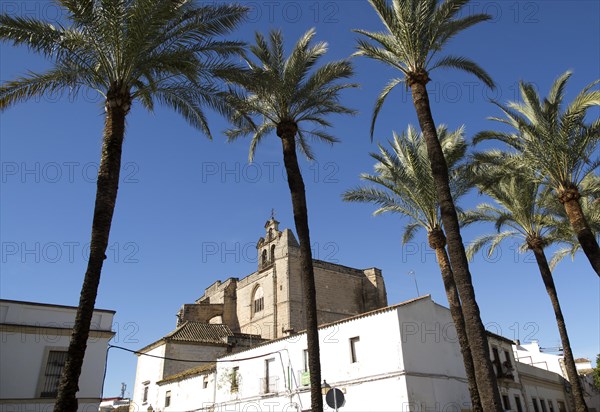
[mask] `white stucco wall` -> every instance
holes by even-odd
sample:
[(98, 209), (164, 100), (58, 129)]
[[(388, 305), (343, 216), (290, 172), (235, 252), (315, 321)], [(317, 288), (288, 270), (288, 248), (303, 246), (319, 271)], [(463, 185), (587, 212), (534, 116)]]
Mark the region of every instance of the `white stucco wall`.
[[(130, 407), (130, 411), (138, 411), (147, 410), (148, 406), (157, 404), (159, 398), (158, 389), (156, 382), (162, 380), (163, 376), (164, 359), (155, 357), (138, 355), (138, 359), (136, 372), (136, 376), (132, 400)], [(161, 357), (165, 357), (166, 346), (164, 343), (146, 352), (149, 355)], [(149, 388), (147, 402), (143, 401), (144, 388), (146, 384)]]
[[(164, 396), (166, 389), (156, 383), (170, 376), (204, 364), (199, 362), (184, 362), (158, 358), (154, 356), (176, 359), (205, 360), (213, 360), (227, 351), (225, 346), (196, 344), (170, 341), (172, 342), (163, 342), (145, 353), (153, 356), (138, 355), (134, 393), (132, 399), (131, 411), (146, 411), (150, 405), (156, 411), (164, 405)], [(146, 384), (149, 388), (147, 401), (143, 403), (143, 393)], [(182, 399), (190, 398), (193, 403), (194, 395), (190, 394), (182, 395)], [(176, 388), (172, 390), (173, 396), (177, 393), (182, 394), (181, 390)], [(191, 384), (187, 382), (182, 388), (189, 388)], [(170, 410), (176, 411), (173, 406)]]
[(459, 407), (464, 408), (471, 403), (466, 384), (466, 376), (454, 326), (448, 309), (438, 305), (428, 299), (400, 307), (397, 313), (401, 336), (402, 350), (405, 371), (407, 375), (407, 389), (409, 397), (409, 401), (415, 410), (441, 410)]
[[(175, 412), (195, 410), (207, 406), (212, 405), (214, 401), (215, 377), (214, 373), (210, 372), (193, 376), (159, 385), (159, 399), (157, 405), (159, 409), (166, 412), (171, 411)], [(171, 402), (169, 407), (165, 407), (165, 397), (167, 391), (171, 391)], [(207, 387), (204, 389), (204, 382), (205, 376), (207, 379)]]
[(561, 375), (566, 379), (568, 379), (561, 366), (561, 361), (562, 357), (554, 354), (541, 352), (539, 345), (537, 341), (530, 342), (532, 343), (516, 345), (514, 347), (515, 354), (519, 362), (534, 366), (538, 368), (545, 369)]
[[(40, 398), (49, 350), (67, 351), (70, 339), (71, 330), (76, 314), (76, 308), (63, 306), (4, 300), (0, 300), (0, 411), (52, 410), (54, 401), (52, 398)], [(108, 343), (113, 335), (111, 331), (114, 311), (96, 311), (93, 316), (92, 325), (79, 381), (79, 389), (77, 396), (80, 401), (79, 410), (97, 410), (101, 395), (103, 377)]]
[[(393, 309), (336, 323), (320, 329), (322, 376), (331, 386), (344, 390), (346, 399), (344, 411), (398, 411), (416, 407), (421, 410), (452, 403), (459, 406), (468, 405), (469, 401), (464, 370), (455, 334), (443, 329), (451, 320), (448, 310), (432, 302), (429, 297)], [(217, 364), (217, 383), (216, 394), (217, 410), (227, 410), (235, 405), (252, 405), (263, 410), (295, 410), (296, 406), (306, 410), (310, 405), (308, 387), (299, 387), (299, 374), (304, 367), (303, 352), (306, 347), (306, 334), (299, 334), (232, 355), (222, 357)], [(264, 395), (261, 385), (265, 377), (265, 361), (274, 357), (276, 370), (272, 377), (278, 380), (275, 394)], [(229, 375), (234, 367), (238, 367), (240, 379), (238, 391), (231, 392)], [(360, 338), (356, 345), (356, 362), (351, 361), (350, 338)]]
[(540, 412), (539, 401), (544, 400), (547, 406), (547, 411), (550, 411), (548, 404), (552, 402), (554, 412), (558, 412), (558, 408), (557, 401), (563, 401), (568, 405), (564, 388), (560, 375), (543, 369), (525, 364), (519, 363), (517, 366), (524, 388), (524, 395), (527, 400), (528, 407), (533, 411), (532, 398), (536, 398)]

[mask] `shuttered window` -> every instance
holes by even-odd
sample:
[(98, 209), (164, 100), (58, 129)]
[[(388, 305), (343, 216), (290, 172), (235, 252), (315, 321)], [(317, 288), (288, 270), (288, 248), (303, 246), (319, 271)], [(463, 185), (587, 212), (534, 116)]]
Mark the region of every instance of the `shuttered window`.
[(48, 358), (44, 374), (44, 385), (43, 385), (40, 397), (45, 398), (55, 398), (57, 395), (60, 378), (66, 361), (67, 355), (67, 351), (49, 351)]

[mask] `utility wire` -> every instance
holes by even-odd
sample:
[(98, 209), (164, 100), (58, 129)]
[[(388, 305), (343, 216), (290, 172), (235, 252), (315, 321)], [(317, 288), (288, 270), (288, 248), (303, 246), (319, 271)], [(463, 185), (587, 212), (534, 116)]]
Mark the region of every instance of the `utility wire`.
[(279, 351), (271, 352), (255, 356), (230, 360), (219, 360), (215, 359), (211, 360), (185, 359), (180, 359), (150, 354), (134, 350), (119, 346), (111, 345), (109, 343), (108, 348), (114, 348), (119, 349), (139, 355), (162, 359), (166, 360), (186, 362), (197, 363), (213, 363), (217, 362), (224, 363), (230, 363), (261, 358), (267, 356), (277, 354), (279, 353)]

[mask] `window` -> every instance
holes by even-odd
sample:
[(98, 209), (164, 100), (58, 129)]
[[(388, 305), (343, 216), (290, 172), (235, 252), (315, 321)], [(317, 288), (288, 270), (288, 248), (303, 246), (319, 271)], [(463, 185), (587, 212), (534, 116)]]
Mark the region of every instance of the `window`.
[(170, 391), (166, 391), (165, 398), (165, 407), (169, 407), (171, 402), (171, 391), (169, 390)]
[(357, 351), (357, 347), (360, 340), (360, 338), (358, 337), (352, 337), (354, 338), (350, 338), (350, 345), (351, 359), (351, 363), (354, 363), (358, 362)]
[(545, 400), (541, 399), (540, 400), (540, 401), (542, 412), (547, 412), (547, 410)]
[(148, 393), (149, 389), (148, 385), (145, 385), (143, 391), (143, 403), (146, 403), (148, 400)]
[(263, 311), (264, 307), (264, 294), (262, 289), (259, 285), (255, 290), (253, 296), (252, 308), (253, 314), (254, 315), (259, 312)]
[(265, 267), (266, 267), (268, 262), (267, 257), (267, 253), (266, 249), (262, 251), (262, 256), (261, 261), (263, 269)]
[(264, 379), (264, 384), (263, 393), (271, 393), (276, 392), (276, 378), (274, 375), (274, 371), (275, 359), (271, 358), (265, 360)]
[(532, 398), (532, 400), (534, 412), (539, 412), (539, 409), (538, 405), (537, 400), (536, 398)]
[(303, 353), (303, 368), (299, 373), (299, 379), (300, 383), (302, 386), (306, 386), (310, 385), (310, 374), (309, 359), (308, 350), (304, 348)]
[(508, 351), (504, 351), (505, 357), (505, 363), (507, 367), (512, 368), (512, 365), (510, 353)]
[(67, 351), (62, 351), (52, 350), (49, 351), (45, 370), (44, 371), (44, 383), (42, 388), (40, 398), (55, 398), (57, 395), (60, 378), (67, 358)]
[(309, 360), (308, 349), (304, 349), (303, 354), (303, 359), (304, 371), (308, 371), (309, 369)]
[(549, 410), (550, 412), (554, 412), (554, 408), (552, 400), (548, 400), (548, 404)]
[(271, 254), (270, 259), (271, 257), (271, 262), (274, 262), (275, 258), (275, 245), (272, 245), (271, 248)]
[(562, 401), (557, 401), (559, 412), (566, 412), (566, 407), (564, 402)]
[(508, 396), (509, 395), (502, 395), (502, 399), (504, 408), (504, 410), (509, 410), (511, 409), (510, 400)]
[(237, 392), (238, 392), (239, 387), (238, 383), (239, 373), (239, 367), (233, 367), (230, 377), (230, 381), (231, 385), (230, 387), (232, 393)]
[(203, 389), (209, 388), (208, 387), (208, 376), (204, 376), (203, 379)]
[(500, 376), (501, 372), (502, 372), (501, 365), (498, 348), (494, 347), (492, 349), (492, 362), (495, 367), (497, 376)]
[(523, 412), (521, 401), (520, 397), (517, 395), (516, 394), (514, 398), (515, 400), (517, 412)]

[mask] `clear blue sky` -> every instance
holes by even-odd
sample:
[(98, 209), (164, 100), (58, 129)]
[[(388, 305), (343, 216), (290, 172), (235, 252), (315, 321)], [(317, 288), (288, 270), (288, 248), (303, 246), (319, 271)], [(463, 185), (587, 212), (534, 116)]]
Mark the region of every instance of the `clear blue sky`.
[[(136, 350), (156, 340), (174, 328), (176, 312), (182, 304), (193, 302), (215, 280), (245, 276), (256, 269), (255, 244), (273, 207), (282, 227), (294, 227), (279, 141), (274, 135), (260, 147), (253, 166), (246, 164), (248, 140), (227, 144), (221, 132), (227, 123), (212, 113), (209, 120), (216, 138), (211, 142), (170, 111), (160, 109), (149, 115), (137, 104), (129, 116), (123, 156), (123, 174), (96, 307), (116, 310), (114, 343)], [(49, 97), (7, 109), (0, 117), (2, 171), (0, 229), (2, 248), (0, 298), (77, 305), (85, 266), (85, 246), (89, 240), (103, 122), (102, 102), (91, 92), (75, 101)], [(454, 38), (448, 51), (473, 58), (492, 75), (499, 89), (492, 93), (474, 78), (454, 71), (434, 72), (429, 86), (435, 120), (454, 128), (465, 123), (469, 140), (478, 131), (496, 126), (485, 117), (499, 114), (487, 98), (515, 99), (519, 79), (534, 82), (544, 96), (553, 80), (569, 68), (575, 71), (567, 89), (569, 100), (588, 83), (600, 78), (600, 3), (596, 1), (502, 1), (474, 1), (467, 12), (489, 12), (494, 18)], [(377, 149), (368, 137), (370, 117), (376, 95), (395, 73), (375, 62), (358, 57), (355, 61), (359, 89), (344, 93), (344, 103), (360, 111), (356, 117), (334, 117), (333, 133), (343, 141), (335, 146), (315, 145), (317, 163), (302, 162), (307, 189), (310, 225), (315, 258), (360, 268), (376, 266), (383, 270), (390, 304), (416, 297), (414, 281), (406, 273), (415, 271), (421, 294), (431, 293), (437, 303), (447, 304), (434, 254), (427, 247), (424, 235), (405, 247), (400, 243), (403, 221), (397, 216), (372, 217), (373, 206), (342, 203), (339, 194), (358, 183), (358, 174), (373, 169), (369, 152)], [(544, 348), (561, 345), (551, 306), (532, 256), (517, 254), (517, 244), (507, 242), (492, 260), (479, 255), (470, 266), (483, 320), (489, 329), (512, 339), (538, 339)], [(355, 46), (354, 28), (378, 30), (381, 26), (370, 6), (364, 0), (326, 1), (305, 0), (296, 2), (246, 1), (251, 10), (250, 21), (233, 36), (251, 42), (255, 31), (281, 27), (290, 43), (310, 27), (317, 27), (317, 39), (328, 41), (331, 49), (323, 61), (350, 56)], [(575, 356), (594, 358), (600, 350), (600, 282), (582, 254), (559, 264), (554, 275)], [(417, 120), (408, 94), (400, 88), (390, 97), (379, 117), (375, 142), (388, 140), (392, 130), (401, 131)], [(0, 77), (3, 82), (27, 71), (45, 68), (48, 63), (25, 49), (2, 44), (0, 48)], [(133, 391), (136, 356), (115, 350), (110, 352), (104, 396), (118, 396), (122, 381)], [(53, 3), (42, 1), (1, 1), (0, 11), (57, 20), (61, 14)], [(466, 242), (492, 227), (481, 225), (464, 231)], [(464, 208), (483, 200), (473, 195), (463, 201)]]

